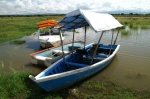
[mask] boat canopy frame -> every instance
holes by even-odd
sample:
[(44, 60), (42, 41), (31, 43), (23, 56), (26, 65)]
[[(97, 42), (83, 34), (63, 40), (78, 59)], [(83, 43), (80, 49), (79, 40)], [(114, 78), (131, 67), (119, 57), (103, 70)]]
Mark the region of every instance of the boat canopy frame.
[[(71, 42), (74, 42), (74, 31), (75, 29), (85, 27), (84, 45), (84, 49), (85, 48), (86, 40), (86, 36), (87, 26), (88, 26), (92, 27), (95, 32), (101, 32), (100, 39), (99, 37), (98, 43), (95, 50), (94, 49), (94, 53), (92, 59), (90, 63), (92, 64), (93, 62), (93, 60), (96, 54), (97, 48), (98, 50), (98, 45), (99, 45), (104, 32), (109, 31), (107, 30), (112, 30), (113, 32), (112, 31), (111, 47), (109, 52), (109, 56), (110, 55), (112, 47), (112, 44), (116, 45), (115, 44), (118, 36), (119, 30), (119, 28), (123, 26), (123, 25), (118, 22), (113, 16), (109, 14), (99, 13), (92, 12), (84, 10), (82, 10), (78, 9), (78, 10), (73, 11), (67, 14), (66, 15), (62, 20), (57, 23), (61, 25), (61, 27), (59, 27), (59, 29), (62, 48), (63, 58), (64, 64), (65, 62), (65, 60), (63, 48), (63, 41), (61, 37), (61, 33), (60, 31), (64, 31), (73, 30), (73, 41)], [(114, 41), (114, 42), (113, 44), (114, 33), (114, 29), (118, 29), (118, 31), (116, 37)], [(103, 18), (101, 19), (98, 18)], [(72, 52), (73, 54), (73, 49)], [(73, 44), (72, 45), (73, 47)]]

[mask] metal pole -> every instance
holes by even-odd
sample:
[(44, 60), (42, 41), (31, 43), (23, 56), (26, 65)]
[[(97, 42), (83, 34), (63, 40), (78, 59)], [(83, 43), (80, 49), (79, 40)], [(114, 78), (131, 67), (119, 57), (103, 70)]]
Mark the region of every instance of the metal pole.
[(59, 28), (59, 34), (60, 36), (62, 49), (63, 59), (64, 65), (65, 63), (65, 57), (64, 53), (63, 42), (60, 30)]
[(85, 50), (86, 38), (86, 25), (85, 27), (85, 31), (84, 42), (84, 48)]
[(111, 54), (112, 44), (113, 40), (114, 30), (112, 30), (112, 35), (111, 44), (110, 48), (109, 55)]
[(49, 28), (49, 35), (51, 35), (51, 28)]
[(96, 52), (100, 43), (100, 41), (103, 35), (104, 31), (102, 31), (102, 32), (99, 39), (98, 43), (95, 50), (94, 49), (94, 53), (91, 61), (90, 63), (91, 65), (96, 54)]
[(119, 28), (117, 34), (117, 35), (113, 45), (115, 45), (116, 41), (118, 37), (119, 32)]
[(75, 29), (73, 31), (73, 35), (72, 46), (71, 51), (72, 49), (72, 55), (73, 53), (74, 41)]

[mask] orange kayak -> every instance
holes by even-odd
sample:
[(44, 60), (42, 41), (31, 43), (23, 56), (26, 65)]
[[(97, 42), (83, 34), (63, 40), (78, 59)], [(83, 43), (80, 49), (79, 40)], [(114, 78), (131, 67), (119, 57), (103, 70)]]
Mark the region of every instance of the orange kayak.
[(39, 21), (38, 26), (39, 29), (50, 27), (51, 27), (58, 23), (58, 21), (54, 20), (48, 20), (40, 22)]

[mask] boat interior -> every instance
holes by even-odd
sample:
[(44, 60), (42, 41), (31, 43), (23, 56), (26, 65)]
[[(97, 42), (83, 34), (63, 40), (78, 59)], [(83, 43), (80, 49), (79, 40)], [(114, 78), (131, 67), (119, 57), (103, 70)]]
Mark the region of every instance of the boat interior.
[(55, 28), (50, 29), (49, 31), (47, 30), (48, 31), (44, 30), (46, 31), (42, 30), (44, 31), (40, 31), (40, 36), (53, 35), (58, 35), (59, 37), (59, 30)]
[(58, 64), (54, 66), (42, 75), (41, 77), (49, 75), (56, 74), (68, 71), (73, 70), (80, 68), (82, 68), (90, 65), (94, 64), (103, 60), (113, 53), (117, 46), (118, 45), (106, 45), (100, 44), (97, 49), (95, 56), (93, 59), (93, 60), (92, 64), (91, 63), (91, 62), (93, 55), (93, 50), (95, 50), (95, 48), (96, 44), (92, 44), (94, 45), (90, 45), (85, 48), (86, 49), (82, 48), (82, 49), (80, 48), (76, 49), (76, 51), (68, 56), (68, 57), (65, 58), (65, 65), (63, 61)]
[[(50, 50), (46, 50), (37, 54), (34, 55), (36, 56), (49, 57), (56, 57), (62, 55), (62, 51), (61, 46), (59, 47), (57, 47)], [(68, 54), (73, 51), (82, 47), (83, 47), (83, 42), (75, 42), (73, 47), (72, 44), (68, 44), (64, 45), (64, 54)]]
[[(116, 45), (113, 45), (111, 48), (111, 45), (106, 45), (100, 44), (97, 49), (97, 52), (96, 50), (94, 57), (93, 55), (96, 48), (97, 44), (93, 44), (92, 46), (89, 46), (84, 49), (80, 49), (82, 48), (76, 50), (76, 51), (70, 58), (66, 59), (66, 64), (70, 66), (76, 66), (83, 67), (89, 65), (94, 64), (101, 61), (102, 60), (103, 60), (108, 57), (108, 56), (112, 54), (116, 47)], [(93, 62), (91, 63), (92, 58), (93, 58)]]

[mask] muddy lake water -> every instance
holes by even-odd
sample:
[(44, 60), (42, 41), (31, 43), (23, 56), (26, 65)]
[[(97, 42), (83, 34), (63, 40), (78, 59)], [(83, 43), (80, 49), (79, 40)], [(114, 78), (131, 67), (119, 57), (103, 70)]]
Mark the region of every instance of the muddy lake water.
[[(138, 29), (136, 30), (130, 30), (130, 33), (127, 35), (122, 35), (120, 32), (118, 37), (117, 44), (120, 44), (120, 48), (117, 54), (114, 59), (109, 66), (98, 73), (89, 79), (90, 80), (101, 79), (101, 77), (108, 77), (124, 85), (140, 90), (150, 90), (150, 29), (142, 30), (143, 29)], [(21, 45), (13, 45), (8, 43), (10, 42), (1, 43), (0, 46), (0, 64), (1, 68), (0, 72), (6, 73), (23, 72), (27, 72), (37, 74), (41, 72), (41, 71), (45, 69), (45, 67), (34, 65), (32, 65), (31, 60), (29, 54), (40, 50), (40, 45), (38, 41), (34, 35), (30, 36), (26, 36), (20, 39), (26, 40), (26, 43)], [(101, 33), (96, 33), (90, 29), (88, 29), (87, 32), (87, 44), (97, 41), (100, 35), (99, 34)], [(108, 33), (104, 33), (101, 43), (110, 43), (111, 37), (111, 32), (106, 32)], [(75, 40), (83, 40), (84, 33), (84, 29), (79, 29), (75, 35)], [(72, 39), (72, 33), (66, 33), (64, 42), (70, 42)]]

